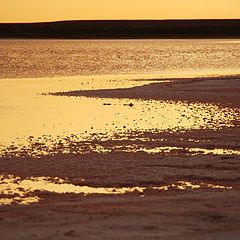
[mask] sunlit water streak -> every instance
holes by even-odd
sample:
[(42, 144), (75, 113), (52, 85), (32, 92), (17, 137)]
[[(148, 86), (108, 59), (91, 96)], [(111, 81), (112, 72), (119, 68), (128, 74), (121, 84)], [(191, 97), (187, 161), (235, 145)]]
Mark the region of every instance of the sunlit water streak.
[[(80, 140), (77, 136), (73, 135), (70, 137), (57, 139), (55, 142), (49, 135), (39, 139), (29, 138), (29, 145), (21, 147), (22, 146), (12, 145), (7, 148), (2, 148), (0, 152), (0, 156), (9, 158), (12, 157), (25, 157), (40, 158), (46, 156), (51, 156), (63, 154), (79, 155), (83, 154), (96, 153), (115, 153), (119, 152), (126, 153), (139, 153), (141, 152), (149, 154), (174, 155), (184, 154), (185, 156), (208, 155), (240, 155), (240, 150), (238, 149), (215, 148), (191, 147), (185, 147), (177, 146), (159, 146), (155, 143), (156, 144), (152, 143), (152, 146), (143, 146), (143, 142), (150, 142), (154, 140), (147, 138), (141, 139), (137, 145), (135, 141), (128, 140), (126, 143), (123, 139), (118, 138), (116, 143), (110, 145), (107, 141), (109, 140), (108, 135), (100, 135), (94, 142), (94, 136), (90, 139)], [(186, 141), (183, 142), (186, 144)]]
[[(225, 108), (211, 104), (205, 104), (195, 103), (189, 104), (181, 102), (146, 100), (112, 99), (62, 97), (50, 96), (41, 94), (52, 91), (77, 89), (101, 88), (114, 88), (119, 87), (119, 82), (122, 87), (141, 85), (147, 83), (144, 81), (137, 81), (118, 79), (112, 82), (113, 76), (105, 80), (102, 77), (91, 80), (87, 78), (47, 79), (40, 79), (32, 81), (31, 79), (21, 80), (0, 80), (0, 106), (1, 110), (0, 121), (0, 147), (1, 149), (11, 146), (15, 147), (28, 147), (28, 142), (29, 138), (39, 138), (39, 143), (47, 144), (44, 141), (46, 135), (51, 136), (53, 143), (58, 139), (63, 139), (72, 135), (76, 135), (83, 140), (95, 134), (111, 137), (116, 133), (120, 133), (124, 134), (129, 131), (149, 131), (153, 132), (204, 129), (218, 130), (224, 127), (229, 127), (233, 126), (236, 119), (240, 119), (240, 113), (239, 109)], [(128, 106), (131, 102), (132, 107)]]
[[(10, 176), (0, 176), (0, 194), (2, 197), (0, 200), (0, 205), (8, 205), (14, 203), (27, 205), (33, 203), (39, 202), (41, 199), (36, 192), (47, 192), (59, 194), (82, 194), (86, 196), (94, 194), (105, 195), (121, 195), (135, 192), (140, 194), (144, 194), (148, 191), (163, 191), (195, 189), (199, 189), (203, 188), (210, 189), (222, 189), (229, 190), (233, 187), (229, 186), (218, 185), (206, 183), (196, 183), (185, 181), (177, 181), (176, 183), (164, 185), (143, 187), (138, 186), (132, 187), (101, 187), (79, 186), (73, 184), (67, 183), (62, 179), (57, 178), (41, 177), (35, 177), (23, 179), (9, 175)], [(84, 179), (81, 180), (84, 182)]]
[(159, 147), (150, 148), (138, 147), (134, 148), (133, 146), (128, 146), (125, 151), (128, 152), (145, 152), (150, 154), (165, 153), (165, 154), (169, 153), (173, 153), (175, 152), (177, 154), (181, 153), (181, 152), (187, 155), (206, 155), (210, 154), (215, 155), (240, 155), (240, 150), (229, 149), (225, 149), (217, 148), (211, 149), (192, 147), (169, 147), (171, 146)]
[[(128, 131), (181, 131), (207, 128), (215, 130), (232, 126), (234, 121), (240, 117), (239, 109), (223, 108), (210, 104), (189, 104), (178, 102), (147, 101), (123, 99), (99, 99), (58, 97), (43, 95), (52, 92), (80, 90), (123, 88), (138, 86), (153, 82), (159, 79), (181, 77), (197, 77), (223, 75), (238, 74), (240, 67), (239, 57), (240, 47), (240, 41), (236, 40), (95, 40), (30, 40), (0, 40), (0, 50), (1, 54), (0, 63), (0, 148), (12, 153), (17, 149), (30, 149), (33, 141), (29, 142), (30, 138), (38, 139), (38, 150), (42, 146), (42, 151), (46, 154), (51, 152), (43, 146), (50, 148), (57, 142), (74, 134), (81, 140), (90, 139), (93, 134), (112, 137), (117, 133), (124, 135)], [(50, 142), (45, 139), (46, 135), (50, 136)], [(134, 107), (127, 107), (131, 102)], [(36, 147), (31, 151), (35, 151)]]
[(235, 39), (233, 40), (220, 39), (210, 40), (199, 39), (195, 40), (10, 40), (0, 40), (0, 51), (1, 55), (0, 62), (0, 78), (46, 77), (59, 76), (118, 74), (130, 73), (134, 74), (155, 73), (159, 74), (163, 77), (169, 76), (176, 77), (190, 76), (190, 77), (214, 74), (230, 74), (239, 73), (240, 65), (239, 59), (240, 45), (240, 41)]

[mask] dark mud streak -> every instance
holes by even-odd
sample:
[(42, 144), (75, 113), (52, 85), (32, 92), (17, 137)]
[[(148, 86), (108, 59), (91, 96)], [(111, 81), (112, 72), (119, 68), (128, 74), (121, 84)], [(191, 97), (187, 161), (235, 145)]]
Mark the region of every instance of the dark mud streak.
[(151, 83), (146, 85), (122, 89), (79, 90), (66, 92), (62, 92), (50, 93), (51, 95), (60, 96), (83, 96), (87, 97), (108, 98), (120, 98), (152, 100), (177, 101), (193, 102), (208, 103), (212, 103), (224, 106), (236, 107), (240, 107), (240, 77), (238, 76), (235, 78), (214, 78), (198, 79), (200, 78), (193, 79), (189, 79), (175, 80), (168, 83)]

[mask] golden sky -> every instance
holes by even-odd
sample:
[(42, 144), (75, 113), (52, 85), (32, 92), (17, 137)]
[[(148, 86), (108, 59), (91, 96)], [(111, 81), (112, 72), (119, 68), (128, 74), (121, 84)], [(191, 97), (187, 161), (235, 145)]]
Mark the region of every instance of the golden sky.
[(222, 18), (240, 18), (240, 0), (40, 0), (0, 0), (0, 22), (29, 22), (44, 21), (90, 19), (185, 19)]

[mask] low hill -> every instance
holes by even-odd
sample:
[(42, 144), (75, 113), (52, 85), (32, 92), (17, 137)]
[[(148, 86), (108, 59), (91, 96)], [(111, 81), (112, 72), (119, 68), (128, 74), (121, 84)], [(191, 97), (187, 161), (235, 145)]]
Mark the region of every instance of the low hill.
[(124, 39), (133, 38), (236, 38), (240, 37), (240, 20), (110, 20), (98, 20), (94, 21), (65, 21), (57, 22), (35, 23), (0, 23), (0, 38), (30, 38), (77, 39), (109, 39), (120, 38)]

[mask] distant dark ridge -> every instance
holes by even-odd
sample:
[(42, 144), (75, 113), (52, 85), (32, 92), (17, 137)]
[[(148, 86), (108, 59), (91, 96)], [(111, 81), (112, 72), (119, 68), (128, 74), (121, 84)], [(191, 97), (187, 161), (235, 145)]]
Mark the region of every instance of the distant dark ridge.
[(240, 20), (99, 20), (93, 21), (67, 21), (44, 23), (4, 23), (0, 24), (0, 38), (55, 38), (62, 39), (66, 38), (73, 39), (109, 39), (120, 38), (124, 39), (133, 38), (207, 38), (236, 38), (240, 37)]

